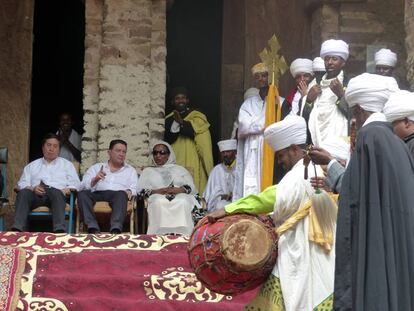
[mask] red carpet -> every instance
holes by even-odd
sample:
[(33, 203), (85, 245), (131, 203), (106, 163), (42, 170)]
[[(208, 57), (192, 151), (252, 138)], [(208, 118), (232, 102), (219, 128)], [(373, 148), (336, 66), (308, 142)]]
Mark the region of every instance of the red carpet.
[(24, 269), (25, 257), (25, 251), (20, 248), (16, 248), (6, 247), (0, 246), (0, 310), (11, 311), (15, 311), (19, 298), (19, 294), (21, 277)]
[(209, 291), (197, 280), (189, 265), (186, 251), (187, 239), (181, 237), (120, 235), (75, 235), (40, 233), (9, 233), (1, 232), (0, 237), (0, 244), (27, 249), (25, 273), (23, 275), (18, 310), (74, 310), (78, 311), (97, 310), (101, 311), (112, 310), (192, 310), (243, 310), (244, 306), (255, 296), (258, 289), (236, 296), (225, 296)]

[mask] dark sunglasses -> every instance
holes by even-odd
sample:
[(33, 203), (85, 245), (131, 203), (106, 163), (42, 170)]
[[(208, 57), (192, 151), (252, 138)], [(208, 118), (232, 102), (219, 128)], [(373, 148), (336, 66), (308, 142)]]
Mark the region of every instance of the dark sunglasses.
[(154, 155), (154, 156), (158, 154), (160, 155), (164, 155), (169, 154), (169, 152), (164, 150), (158, 151), (159, 150), (154, 150), (153, 152), (152, 150), (152, 155)]

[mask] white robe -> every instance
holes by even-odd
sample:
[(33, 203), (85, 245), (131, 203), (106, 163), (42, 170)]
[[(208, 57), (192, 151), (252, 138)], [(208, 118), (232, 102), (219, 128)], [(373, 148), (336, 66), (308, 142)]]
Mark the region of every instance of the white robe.
[[(279, 238), (278, 245), (278, 255), (277, 262), (272, 272), (275, 276), (280, 278), (281, 287), (284, 300), (285, 307), (287, 311), (296, 311), (300, 310), (307, 311), (312, 310), (333, 292), (334, 286), (335, 251), (334, 244), (331, 251), (327, 252), (318, 245), (310, 241), (308, 236), (309, 224), (309, 217), (307, 216), (296, 224), (293, 228), (287, 231)], [(303, 160), (301, 160), (285, 175), (276, 188), (276, 198), (273, 215), (276, 227), (278, 227), (309, 200), (314, 190), (308, 180), (303, 180), (304, 172)], [(314, 176), (314, 171), (311, 164), (308, 169), (309, 174), (309, 178)], [(318, 175), (322, 176), (322, 170), (317, 165)]]
[(348, 123), (347, 119), (340, 111), (336, 104), (338, 98), (332, 91), (329, 86), (332, 80), (337, 78), (343, 84), (343, 70), (337, 77), (327, 80), (325, 74), (322, 79), (320, 84), (322, 91), (321, 95), (315, 100), (313, 109), (310, 114), (308, 124), (312, 139), (312, 142), (317, 146), (322, 146), (324, 141), (330, 136), (337, 137), (344, 137), (348, 136)]
[[(80, 150), (81, 148), (81, 135), (77, 133), (73, 128), (72, 130), (68, 140), (76, 149)], [(73, 155), (69, 148), (64, 145), (62, 145), (60, 149), (59, 156), (66, 159), (71, 162), (76, 161), (76, 160)]]
[(214, 167), (210, 174), (203, 196), (207, 202), (207, 206), (208, 212), (223, 208), (223, 207), (231, 202), (221, 199), (221, 195), (227, 194), (227, 195), (233, 192), (234, 183), (235, 177), (235, 168), (228, 169), (222, 162)]
[(178, 187), (186, 185), (190, 186), (192, 190), (191, 194), (182, 193), (178, 194), (170, 202), (164, 195), (158, 194), (152, 194), (148, 199), (148, 227), (147, 234), (162, 234), (173, 233), (190, 235), (193, 229), (194, 225), (191, 213), (195, 205), (199, 207), (199, 204), (195, 198), (197, 191), (190, 173), (184, 167), (174, 164), (168, 164), (158, 167), (149, 167), (144, 169), (139, 179), (138, 184), (138, 189), (158, 189), (171, 186)]
[(238, 123), (239, 123), (238, 132), (237, 158), (235, 175), (236, 177), (233, 194), (233, 201), (250, 194), (256, 194), (260, 192), (261, 174), (263, 147), (263, 134), (265, 122), (265, 101), (258, 95), (246, 99), (239, 110)]

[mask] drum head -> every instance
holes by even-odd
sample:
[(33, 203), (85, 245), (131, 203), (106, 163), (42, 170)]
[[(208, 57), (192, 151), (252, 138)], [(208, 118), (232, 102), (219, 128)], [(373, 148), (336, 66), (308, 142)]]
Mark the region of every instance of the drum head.
[(271, 255), (274, 241), (263, 223), (255, 219), (242, 219), (237, 222), (229, 224), (227, 228), (225, 229), (220, 241), (221, 247), (221, 251), (226, 261), (238, 271), (250, 271), (262, 267)]

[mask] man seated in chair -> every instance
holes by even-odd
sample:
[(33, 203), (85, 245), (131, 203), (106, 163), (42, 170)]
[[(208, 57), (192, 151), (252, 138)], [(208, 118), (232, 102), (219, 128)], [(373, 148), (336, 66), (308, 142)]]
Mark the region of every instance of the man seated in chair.
[(55, 134), (50, 133), (45, 136), (42, 142), (42, 147), (43, 157), (36, 160), (30, 163), (24, 168), (23, 173), (18, 183), (18, 191), (15, 204), (15, 221), (12, 227), (12, 231), (24, 231), (26, 228), (27, 218), (30, 210), (43, 205), (47, 205), (51, 209), (53, 220), (53, 229), (55, 233), (59, 233), (66, 232), (65, 215), (65, 211), (66, 201), (65, 196), (69, 194), (71, 189), (77, 190), (80, 186), (80, 181), (73, 164), (69, 161), (58, 156), (60, 149), (59, 137)]
[(110, 142), (108, 153), (109, 159), (106, 163), (96, 163), (87, 170), (82, 181), (82, 190), (78, 194), (78, 204), (89, 233), (99, 233), (100, 229), (93, 210), (94, 206), (97, 201), (103, 201), (108, 202), (112, 209), (110, 225), (110, 232), (114, 234), (121, 233), (127, 211), (127, 206), (128, 202), (136, 193), (138, 178), (136, 170), (125, 162), (127, 147), (127, 143), (120, 139), (115, 139)]
[(233, 139), (219, 141), (217, 144), (219, 148), (222, 160), (222, 163), (215, 166), (211, 172), (203, 195), (206, 201), (208, 211), (211, 212), (215, 210), (224, 208), (224, 206), (232, 202), (232, 195), (235, 177), (235, 168), (237, 148), (237, 140)]

